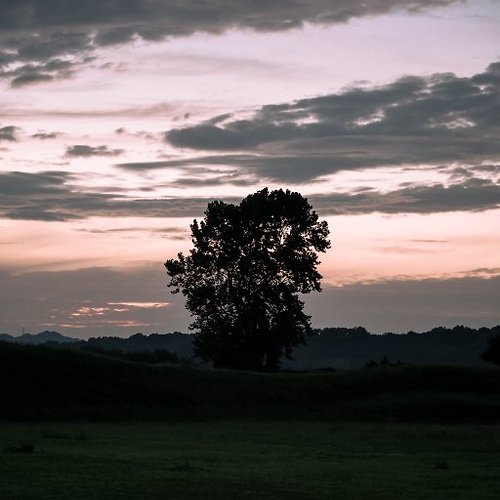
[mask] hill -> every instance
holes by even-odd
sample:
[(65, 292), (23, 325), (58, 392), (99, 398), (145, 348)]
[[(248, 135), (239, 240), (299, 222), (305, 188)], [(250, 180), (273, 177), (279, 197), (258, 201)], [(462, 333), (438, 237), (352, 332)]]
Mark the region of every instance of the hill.
[(500, 421), (500, 369), (461, 367), (401, 366), (330, 373), (300, 373), (264, 374), (175, 365), (148, 365), (112, 359), (100, 354), (74, 350), (0, 343), (0, 375), (6, 383), (0, 385), (0, 418), (34, 420), (131, 420), (234, 418), (325, 420), (354, 420), (483, 422)]
[(39, 345), (47, 343), (67, 343), (78, 342), (78, 339), (62, 335), (58, 332), (54, 331), (44, 331), (37, 334), (26, 333), (22, 335), (17, 337), (9, 335), (4, 333), (0, 335), (0, 341), (16, 343), (23, 344), (35, 345)]

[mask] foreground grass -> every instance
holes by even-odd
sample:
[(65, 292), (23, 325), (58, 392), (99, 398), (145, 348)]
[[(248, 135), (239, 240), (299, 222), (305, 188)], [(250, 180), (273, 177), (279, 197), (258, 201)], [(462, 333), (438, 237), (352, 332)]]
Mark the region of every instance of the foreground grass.
[[(500, 488), (499, 460), (500, 444), (500, 425), (387, 424), (274, 421), (207, 422), (108, 424), (84, 423), (4, 423), (0, 428), (0, 499), (27, 499), (170, 499), (195, 500), (314, 499), (497, 499)], [(22, 453), (23, 445), (33, 445), (33, 453), (27, 447)]]

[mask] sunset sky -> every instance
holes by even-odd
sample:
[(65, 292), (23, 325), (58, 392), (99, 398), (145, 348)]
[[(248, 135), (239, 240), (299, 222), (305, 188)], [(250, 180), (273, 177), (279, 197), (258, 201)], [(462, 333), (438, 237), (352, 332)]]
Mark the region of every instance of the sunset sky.
[(423, 330), (438, 326), (493, 326), (500, 322), (500, 0), (122, 0), (0, 0), (0, 334), (55, 330), (74, 337), (186, 331), (189, 321), (182, 296), (169, 294), (163, 261), (190, 249), (189, 223), (201, 217), (209, 200), (238, 201), (264, 186), (302, 192), (330, 227), (332, 247), (322, 258), (323, 292), (304, 299), (314, 327), (362, 325), (373, 332)]

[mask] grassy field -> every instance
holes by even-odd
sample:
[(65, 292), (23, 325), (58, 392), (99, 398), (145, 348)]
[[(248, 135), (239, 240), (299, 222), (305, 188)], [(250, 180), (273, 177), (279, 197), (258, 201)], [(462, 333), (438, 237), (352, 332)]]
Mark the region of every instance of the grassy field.
[(0, 346), (0, 377), (7, 382), (0, 385), (0, 500), (108, 500), (151, 500), (370, 499), (450, 499), (497, 500), (500, 489), (500, 370), (468, 367), (402, 366), (330, 373), (263, 374), (172, 365), (155, 366), (122, 361), (91, 353), (4, 344)]
[(500, 488), (500, 425), (462, 425), (304, 422), (213, 421), (209, 422), (105, 424), (89, 423), (3, 423), (0, 429), (0, 498), (7, 500), (84, 499), (152, 499), (212, 500), (298, 499), (455, 499), (497, 499)]

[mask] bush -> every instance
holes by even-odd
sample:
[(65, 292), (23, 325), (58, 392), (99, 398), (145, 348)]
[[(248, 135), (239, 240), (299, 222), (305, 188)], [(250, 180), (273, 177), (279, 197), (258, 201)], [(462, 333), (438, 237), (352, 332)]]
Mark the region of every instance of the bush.
[(500, 366), (500, 335), (496, 335), (488, 338), (488, 345), (486, 350), (482, 353), (481, 358), (484, 361), (493, 363)]
[(9, 453), (31, 454), (34, 453), (35, 448), (34, 443), (30, 442), (25, 442), (20, 445), (16, 446), (9, 446), (4, 448), (4, 452)]

